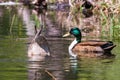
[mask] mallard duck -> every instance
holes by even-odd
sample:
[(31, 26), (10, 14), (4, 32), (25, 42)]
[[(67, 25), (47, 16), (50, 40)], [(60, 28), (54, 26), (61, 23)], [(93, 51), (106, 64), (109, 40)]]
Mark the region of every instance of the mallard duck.
[(93, 14), (92, 9), (93, 11), (93, 4), (90, 2), (86, 0), (85, 0), (83, 4), (82, 5), (82, 12), (86, 18), (92, 16)]
[(46, 38), (43, 36), (41, 34), (43, 27), (43, 25), (41, 25), (41, 29), (37, 32), (36, 26), (35, 25), (35, 30), (36, 34), (34, 38), (28, 48), (28, 61), (43, 61), (44, 60), (46, 56), (50, 56), (50, 50), (49, 45)]
[(84, 0), (84, 4), (83, 2), (82, 7), (84, 7), (86, 9), (93, 9), (93, 5), (90, 1)]
[(62, 37), (65, 37), (71, 34), (74, 35), (75, 38), (73, 42), (70, 44), (69, 49), (69, 54), (74, 57), (78, 57), (76, 56), (81, 57), (95, 57), (111, 55), (111, 50), (117, 45), (114, 45), (112, 41), (103, 41), (91, 40), (82, 42), (81, 39), (82, 38), (81, 31), (79, 28), (75, 27), (76, 28), (72, 28), (69, 33), (66, 34)]

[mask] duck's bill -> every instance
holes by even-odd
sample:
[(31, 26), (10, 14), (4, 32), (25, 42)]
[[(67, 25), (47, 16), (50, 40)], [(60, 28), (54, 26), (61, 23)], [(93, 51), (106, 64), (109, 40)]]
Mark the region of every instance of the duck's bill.
[(68, 31), (67, 33), (62, 36), (65, 37), (70, 36), (70, 33)]

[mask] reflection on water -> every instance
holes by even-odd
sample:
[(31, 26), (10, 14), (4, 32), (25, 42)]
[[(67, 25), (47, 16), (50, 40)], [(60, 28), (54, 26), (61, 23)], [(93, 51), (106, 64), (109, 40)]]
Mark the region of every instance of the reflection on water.
[[(78, 19), (74, 19), (75, 23), (73, 22), (72, 21), (75, 16), (71, 15), (72, 14), (66, 11), (47, 11), (47, 14), (37, 14), (38, 20), (43, 23), (44, 27), (44, 29), (42, 33), (46, 38), (49, 44), (51, 53), (51, 56), (45, 58), (45, 60), (41, 61), (32, 61), (28, 62), (27, 53), (27, 48), (28, 44), (25, 44), (31, 42), (35, 35), (35, 30), (34, 28), (36, 24), (35, 23), (34, 19), (30, 18), (34, 15), (32, 14), (36, 15), (36, 12), (30, 10), (26, 7), (20, 7), (19, 9), (15, 8), (14, 14), (12, 8), (8, 9), (4, 7), (3, 10), (0, 6), (0, 16), (0, 66), (0, 79), (3, 80), (27, 80), (27, 74), (28, 76), (28, 80), (55, 80), (53, 79), (60, 80), (110, 80), (119, 80), (120, 66), (119, 61), (120, 63), (120, 57), (119, 53), (120, 46), (119, 42), (116, 41), (117, 47), (113, 50), (113, 54), (117, 54), (115, 58), (107, 59), (84, 58), (78, 60), (69, 58), (68, 49), (69, 44), (70, 44), (73, 39), (74, 38), (62, 38), (62, 35), (68, 31), (72, 25), (76, 26), (80, 24), (75, 22)], [(95, 35), (94, 38), (96, 35), (100, 36), (100, 29), (101, 28), (92, 26), (95, 30), (91, 30), (93, 29), (91, 28), (82, 28), (83, 32), (84, 36)], [(12, 27), (12, 32), (10, 35), (10, 26), (12, 19), (13, 14), (17, 15), (14, 23)], [(82, 21), (87, 23), (86, 26), (93, 24), (92, 22), (88, 23), (88, 21), (84, 20)], [(98, 34), (97, 35), (95, 31), (98, 30)], [(85, 37), (86, 40), (89, 37)], [(39, 30), (39, 25), (37, 29)], [(17, 12), (19, 12), (18, 16)], [(81, 28), (82, 27), (78, 26), (79, 27)]]
[(42, 64), (44, 62), (40, 61), (42, 62), (37, 61), (39, 62), (29, 62), (28, 65), (28, 80), (44, 80), (41, 78), (45, 77), (41, 74), (44, 74), (44, 68), (41, 67), (43, 67)]

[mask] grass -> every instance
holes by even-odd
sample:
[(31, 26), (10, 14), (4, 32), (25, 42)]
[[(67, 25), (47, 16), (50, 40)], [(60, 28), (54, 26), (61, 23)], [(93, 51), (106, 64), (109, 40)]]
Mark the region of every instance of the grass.
[(120, 14), (119, 10), (120, 12), (120, 2), (117, 0), (110, 0), (112, 3), (109, 2), (109, 3), (102, 2), (100, 5), (100, 12), (101, 22), (102, 28), (102, 32), (105, 32), (106, 27), (108, 27), (109, 31), (110, 37), (112, 37), (116, 39), (119, 39), (120, 32), (119, 34), (120, 26), (119, 12)]

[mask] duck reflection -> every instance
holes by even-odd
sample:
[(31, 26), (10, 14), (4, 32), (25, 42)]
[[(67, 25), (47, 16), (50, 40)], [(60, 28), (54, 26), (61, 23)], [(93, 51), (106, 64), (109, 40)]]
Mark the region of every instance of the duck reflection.
[(52, 60), (52, 59), (48, 61), (44, 60), (45, 61), (29, 61), (28, 64), (28, 80), (66, 80), (65, 75), (67, 73), (64, 72), (64, 68), (62, 64), (60, 63), (60, 59), (59, 61), (57, 60)]
[(34, 62), (31, 61), (29, 62), (28, 63), (28, 80), (42, 80), (43, 76), (41, 75), (45, 74), (43, 69), (42, 68), (42, 63), (41, 65), (42, 61), (34, 61), (36, 62), (32, 61)]

